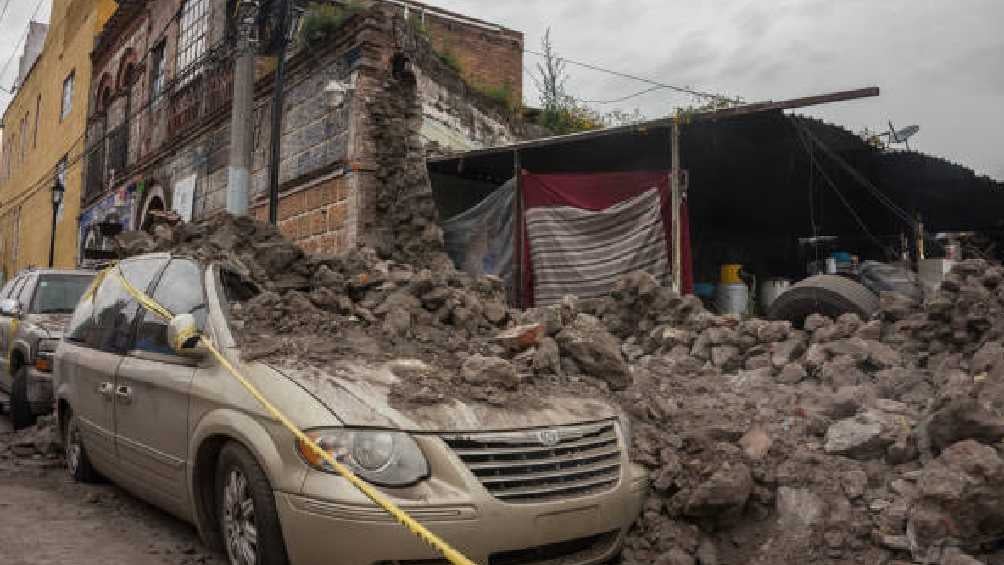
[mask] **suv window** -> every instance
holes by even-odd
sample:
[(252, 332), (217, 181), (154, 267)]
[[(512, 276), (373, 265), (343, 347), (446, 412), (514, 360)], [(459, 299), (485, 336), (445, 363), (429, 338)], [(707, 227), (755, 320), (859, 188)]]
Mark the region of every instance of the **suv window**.
[(13, 285), (8, 294), (3, 297), (8, 298), (17, 299), (25, 281), (29, 278), (28, 275), (22, 275), (13, 280)]
[(0, 291), (0, 300), (8, 298), (13, 288), (18, 281), (17, 276), (7, 282)]
[(12, 298), (17, 298), (21, 306), (22, 311), (26, 311), (31, 299), (37, 277), (33, 275), (24, 275), (22, 284), (19, 289), (12, 294)]
[[(104, 276), (95, 292), (78, 304), (66, 333), (66, 339), (73, 341), (80, 342), (87, 346), (114, 353), (121, 353), (127, 350), (132, 337), (133, 322), (139, 306), (122, 284), (113, 270)], [(139, 258), (120, 263), (115, 269), (120, 271), (131, 284), (141, 290), (147, 291), (156, 275), (167, 261), (162, 258)]]
[[(204, 329), (207, 313), (202, 284), (202, 269), (195, 262), (185, 259), (174, 259), (164, 271), (151, 298), (175, 315), (189, 313), (193, 315), (200, 330)], [(140, 350), (168, 354), (174, 353), (167, 340), (167, 323), (154, 313), (146, 310), (139, 327), (136, 340), (136, 348)]]
[(39, 279), (29, 312), (39, 314), (49, 314), (72, 313), (77, 303), (90, 284), (93, 276), (85, 275), (42, 275)]

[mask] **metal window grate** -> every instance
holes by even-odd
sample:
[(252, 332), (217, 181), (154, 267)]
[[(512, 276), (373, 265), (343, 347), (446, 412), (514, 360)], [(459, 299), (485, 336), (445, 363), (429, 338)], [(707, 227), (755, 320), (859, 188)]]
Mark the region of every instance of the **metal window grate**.
[(508, 502), (536, 502), (549, 499), (561, 499), (611, 489), (620, 478), (621, 450), (614, 422), (605, 422), (597, 424), (562, 427), (552, 429), (497, 433), (449, 434), (440, 436), (477, 477), (483, 486), (498, 499)]
[(189, 73), (189, 68), (199, 61), (207, 50), (208, 30), (209, 19), (208, 14), (208, 0), (186, 0), (181, 11), (177, 52), (177, 75), (181, 76)]

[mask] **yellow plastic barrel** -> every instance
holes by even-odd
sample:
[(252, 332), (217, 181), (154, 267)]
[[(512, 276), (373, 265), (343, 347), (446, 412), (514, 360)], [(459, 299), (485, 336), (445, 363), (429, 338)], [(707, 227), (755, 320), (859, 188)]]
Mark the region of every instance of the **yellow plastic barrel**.
[(739, 264), (724, 264), (721, 266), (720, 279), (721, 284), (730, 284), (741, 283), (743, 282), (740, 275), (743, 266)]

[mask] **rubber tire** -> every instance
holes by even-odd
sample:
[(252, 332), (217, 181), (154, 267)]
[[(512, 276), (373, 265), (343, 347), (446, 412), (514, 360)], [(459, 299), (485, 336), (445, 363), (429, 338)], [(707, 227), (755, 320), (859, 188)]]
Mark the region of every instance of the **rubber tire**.
[(879, 297), (865, 286), (851, 279), (836, 275), (817, 275), (803, 280), (779, 296), (768, 309), (767, 317), (772, 320), (787, 320), (797, 327), (802, 327), (807, 316), (817, 313), (834, 318), (846, 313), (855, 313), (864, 320), (870, 319), (879, 309)]
[[(223, 446), (218, 457), (214, 488), (216, 516), (222, 539), (225, 531), (223, 524), (223, 495), (226, 478), (230, 469), (236, 467), (244, 474), (251, 490), (254, 505), (255, 523), (258, 535), (256, 558), (256, 565), (285, 565), (289, 563), (275, 502), (275, 495), (267, 478), (253, 455), (241, 444), (231, 441)], [(223, 550), (227, 557), (225, 538)]]
[(27, 385), (28, 373), (27, 366), (21, 366), (16, 372), (13, 377), (10, 399), (10, 417), (15, 431), (33, 426), (36, 422), (36, 416), (32, 413), (32, 409), (27, 394)]
[[(79, 462), (75, 470), (70, 468), (68, 453), (66, 457), (67, 469), (70, 477), (77, 482), (93, 484), (103, 482), (103, 477), (92, 465), (87, 454), (87, 451), (81, 436), (80, 441), (80, 455)], [(70, 445), (70, 434), (71, 426), (79, 428), (78, 422), (74, 414), (71, 410), (66, 418), (66, 422), (62, 431), (62, 438), (64, 451), (69, 449)]]

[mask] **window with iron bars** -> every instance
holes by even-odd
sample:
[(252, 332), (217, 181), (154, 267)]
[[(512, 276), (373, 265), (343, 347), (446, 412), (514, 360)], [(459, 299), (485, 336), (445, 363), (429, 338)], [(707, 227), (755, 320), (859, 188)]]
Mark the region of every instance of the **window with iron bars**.
[(200, 71), (198, 64), (207, 50), (209, 18), (209, 0), (185, 0), (181, 11), (177, 49), (177, 57), (176, 74), (183, 85)]

